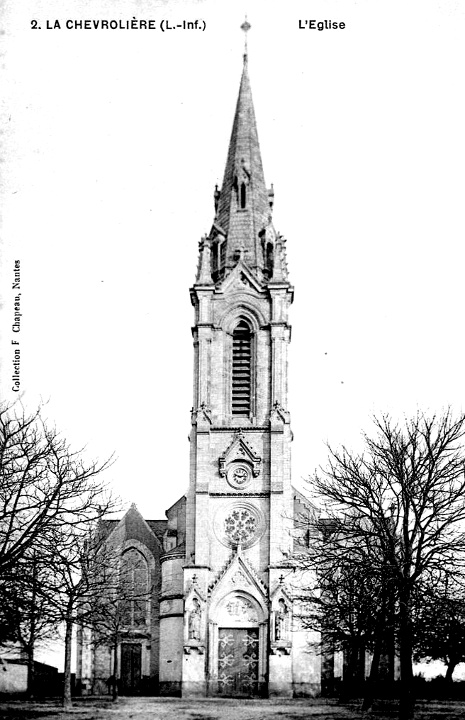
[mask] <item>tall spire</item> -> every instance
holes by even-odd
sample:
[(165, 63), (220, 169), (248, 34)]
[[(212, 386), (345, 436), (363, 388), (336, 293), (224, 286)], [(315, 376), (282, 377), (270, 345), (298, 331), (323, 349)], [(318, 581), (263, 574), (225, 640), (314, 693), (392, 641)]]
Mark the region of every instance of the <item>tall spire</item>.
[(259, 235), (268, 224), (271, 211), (263, 170), (250, 83), (248, 75), (247, 32), (251, 26), (246, 20), (241, 27), (246, 32), (246, 40), (242, 75), (236, 107), (221, 191), (215, 193), (216, 214), (214, 231), (225, 237), (225, 246), (222, 250), (222, 259), (218, 257), (218, 270), (221, 271), (220, 264), (225, 269), (233, 266), (240, 254), (250, 268), (260, 273), (265, 267), (262, 243)]

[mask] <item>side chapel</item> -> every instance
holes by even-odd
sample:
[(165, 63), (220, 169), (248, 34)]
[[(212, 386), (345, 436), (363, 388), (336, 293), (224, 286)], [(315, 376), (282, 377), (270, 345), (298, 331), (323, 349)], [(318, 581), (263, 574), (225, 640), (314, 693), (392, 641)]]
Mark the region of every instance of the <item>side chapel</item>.
[[(295, 513), (312, 512), (307, 502), (291, 485), (291, 428), (287, 402), (288, 346), (292, 335), (288, 317), (294, 289), (289, 281), (284, 238), (274, 230), (272, 219), (274, 192), (265, 183), (250, 84), (246, 53), (221, 190), (214, 189), (215, 216), (210, 233), (201, 240), (196, 278), (190, 293), (195, 313), (193, 403), (190, 438), (190, 479), (188, 491), (167, 513), (167, 521), (145, 521), (134, 506), (119, 523), (108, 524), (108, 538), (120, 538), (123, 562), (131, 562), (130, 553), (138, 553), (138, 567), (146, 568), (143, 580), (152, 588), (152, 598), (137, 626), (130, 626), (120, 648), (120, 688), (123, 693), (151, 692), (169, 695), (278, 696), (317, 695), (321, 688), (321, 655), (311, 647), (319, 642), (319, 634), (302, 628), (294, 611), (292, 581), (293, 530)], [(90, 693), (111, 674), (111, 649), (93, 646), (89, 629), (78, 637), (78, 679)]]

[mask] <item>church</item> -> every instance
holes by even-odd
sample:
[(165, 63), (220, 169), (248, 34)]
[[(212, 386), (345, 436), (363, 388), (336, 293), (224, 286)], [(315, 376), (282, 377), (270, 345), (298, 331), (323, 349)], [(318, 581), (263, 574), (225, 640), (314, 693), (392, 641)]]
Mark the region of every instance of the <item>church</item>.
[(103, 692), (114, 667), (112, 654), (118, 652), (119, 686), (122, 693), (194, 696), (287, 697), (319, 695), (322, 658), (318, 651), (319, 635), (302, 627), (294, 599), (292, 556), (294, 551), (296, 515), (313, 509), (291, 483), (291, 429), (288, 402), (288, 347), (291, 337), (289, 314), (294, 292), (288, 276), (285, 239), (272, 227), (274, 191), (266, 186), (256, 124), (246, 52), (221, 189), (214, 189), (215, 216), (210, 233), (200, 241), (197, 273), (190, 295), (194, 311), (193, 341), (194, 355), (193, 400), (190, 436), (190, 477), (187, 493), (166, 511), (166, 520), (145, 520), (134, 505), (120, 522), (107, 522), (108, 541), (121, 549), (121, 563), (137, 567), (138, 581), (150, 594), (150, 600), (128, 624), (117, 649), (95, 644), (89, 627), (79, 629), (77, 677), (83, 692)]

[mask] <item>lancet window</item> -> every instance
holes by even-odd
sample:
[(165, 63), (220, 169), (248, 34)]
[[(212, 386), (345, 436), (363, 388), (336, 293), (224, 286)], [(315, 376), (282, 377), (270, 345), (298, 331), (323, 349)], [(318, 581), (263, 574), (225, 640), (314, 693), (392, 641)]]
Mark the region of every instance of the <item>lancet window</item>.
[(243, 181), (240, 186), (240, 205), (241, 209), (245, 209), (246, 208), (247, 194), (246, 185)]
[(149, 593), (149, 571), (147, 562), (142, 553), (132, 547), (124, 553), (122, 557), (120, 580), (121, 585), (120, 598), (121, 608), (124, 624), (133, 627), (147, 624), (148, 615)]
[(232, 414), (238, 416), (249, 416), (251, 411), (252, 362), (252, 334), (246, 320), (240, 320), (233, 333), (232, 372)]

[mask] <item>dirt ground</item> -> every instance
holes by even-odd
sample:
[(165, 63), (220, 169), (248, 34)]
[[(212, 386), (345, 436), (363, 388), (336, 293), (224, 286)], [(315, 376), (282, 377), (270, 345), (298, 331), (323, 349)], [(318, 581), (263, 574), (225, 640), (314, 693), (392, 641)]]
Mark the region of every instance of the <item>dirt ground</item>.
[[(0, 702), (0, 720), (112, 720), (215, 720), (296, 720), (313, 717), (323, 720), (349, 720), (362, 717), (357, 704), (343, 705), (334, 700), (234, 700), (213, 698), (190, 700), (171, 698), (121, 698), (117, 704), (97, 699), (76, 700), (69, 712), (64, 712), (57, 701), (39, 702), (18, 701)], [(465, 702), (422, 701), (418, 703), (415, 716), (417, 720), (465, 720)], [(392, 720), (396, 715), (395, 709), (392, 705), (378, 704), (369, 715), (380, 720)]]

